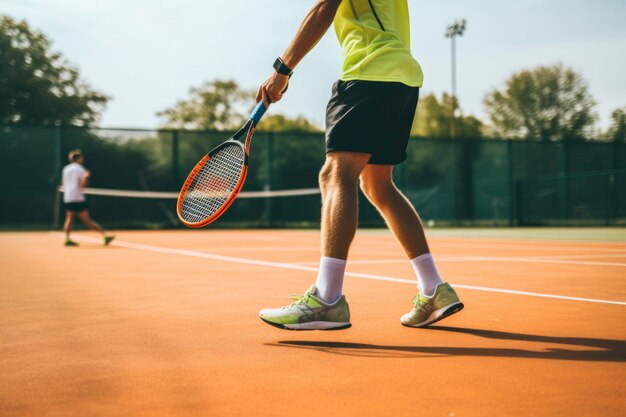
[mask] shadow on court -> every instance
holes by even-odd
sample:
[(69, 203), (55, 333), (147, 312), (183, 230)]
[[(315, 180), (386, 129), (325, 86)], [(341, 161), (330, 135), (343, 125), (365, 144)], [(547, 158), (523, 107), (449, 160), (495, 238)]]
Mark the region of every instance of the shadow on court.
[(574, 346), (581, 348), (594, 348), (593, 350), (585, 349), (548, 348), (540, 350), (496, 348), (431, 346), (397, 346), (342, 342), (314, 341), (280, 341), (276, 343), (267, 343), (268, 346), (312, 349), (331, 354), (368, 357), (397, 358), (426, 358), (450, 356), (500, 357), (559, 360), (599, 362), (626, 362), (626, 341), (620, 340), (601, 339), (574, 337), (559, 337), (535, 335), (467, 328), (433, 326), (426, 329), (414, 330), (419, 332), (436, 331), (441, 331), (467, 334), (489, 339), (519, 341)]

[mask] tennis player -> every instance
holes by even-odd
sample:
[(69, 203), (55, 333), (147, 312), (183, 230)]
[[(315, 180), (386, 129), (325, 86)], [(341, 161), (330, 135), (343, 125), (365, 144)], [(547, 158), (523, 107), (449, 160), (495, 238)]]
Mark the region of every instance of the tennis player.
[(85, 225), (92, 229), (97, 231), (102, 234), (105, 247), (110, 244), (114, 237), (106, 234), (102, 227), (89, 217), (88, 203), (84, 194), (84, 189), (87, 185), (91, 172), (83, 167), (84, 158), (81, 150), (76, 149), (71, 151), (68, 155), (70, 164), (64, 167), (62, 174), (63, 187), (64, 193), (64, 200), (66, 211), (66, 219), (64, 224), (64, 228), (66, 235), (65, 246), (78, 246), (78, 243), (70, 239), (70, 232), (75, 216), (78, 216)]
[(406, 159), (406, 149), (423, 79), (422, 69), (410, 53), (410, 32), (407, 0), (318, 0), (306, 16), (290, 44), (274, 65), (275, 70), (259, 88), (257, 95), (266, 105), (281, 100), (294, 69), (321, 38), (333, 22), (337, 37), (343, 49), (344, 58), (341, 78), (333, 86), (326, 113), (326, 159), (319, 176), (322, 199), (321, 244), (322, 255), (316, 283), (293, 303), (283, 308), (262, 310), (259, 317), (268, 324), (287, 329), (343, 329), (351, 326), (349, 308), (342, 290), (348, 252), (356, 230), (358, 214), (357, 199), (358, 185), (381, 214), (408, 256), (417, 276), (418, 294), (412, 299), (413, 309), (399, 319), (404, 326), (423, 327), (461, 310), (463, 306), (453, 288), (441, 279), (429, 250), (420, 218), (412, 205), (396, 187), (392, 179), (393, 167)]

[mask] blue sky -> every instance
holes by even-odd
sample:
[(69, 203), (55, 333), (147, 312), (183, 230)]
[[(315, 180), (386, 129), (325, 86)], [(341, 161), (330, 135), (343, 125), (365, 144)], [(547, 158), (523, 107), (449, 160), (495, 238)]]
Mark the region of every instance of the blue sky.
[[(107, 127), (157, 127), (160, 122), (155, 113), (186, 97), (190, 87), (218, 78), (236, 80), (242, 87), (254, 89), (270, 74), (272, 61), (283, 51), (313, 1), (295, 0), (106, 0), (0, 0), (0, 13), (29, 21), (33, 27), (47, 34), (53, 42), (53, 47), (79, 68), (83, 77), (94, 87), (112, 96), (101, 125)], [(469, 20), (466, 35), (458, 40), (458, 92), (463, 111), (484, 118), (483, 97), (488, 91), (501, 86), (514, 71), (561, 62), (582, 74), (598, 104), (601, 127), (607, 127), (609, 112), (626, 104), (626, 0), (525, 0), (517, 2), (490, 0), (409, 0), (412, 30), (412, 51), (426, 72), (423, 93), (451, 91), (450, 44), (443, 34), (448, 23), (460, 17)], [(273, 111), (294, 115), (302, 115), (322, 126), (331, 85), (340, 74), (341, 53), (332, 28), (317, 47), (297, 68), (288, 93)]]

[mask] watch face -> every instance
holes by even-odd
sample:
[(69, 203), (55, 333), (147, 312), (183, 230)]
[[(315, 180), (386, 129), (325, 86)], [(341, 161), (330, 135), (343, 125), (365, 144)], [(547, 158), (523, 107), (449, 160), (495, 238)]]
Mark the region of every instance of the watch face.
[(281, 59), (280, 57), (275, 60), (273, 67), (274, 67), (275, 71), (282, 75), (286, 75), (291, 76), (292, 72), (284, 63)]

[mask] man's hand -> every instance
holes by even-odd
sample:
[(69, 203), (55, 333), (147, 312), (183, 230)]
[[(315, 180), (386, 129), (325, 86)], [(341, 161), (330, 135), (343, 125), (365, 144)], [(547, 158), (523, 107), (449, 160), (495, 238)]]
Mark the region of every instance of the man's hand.
[(282, 75), (275, 72), (258, 88), (256, 99), (257, 103), (262, 99), (266, 108), (268, 108), (271, 103), (275, 103), (282, 99), (283, 93), (286, 89), (290, 78), (286, 75)]

